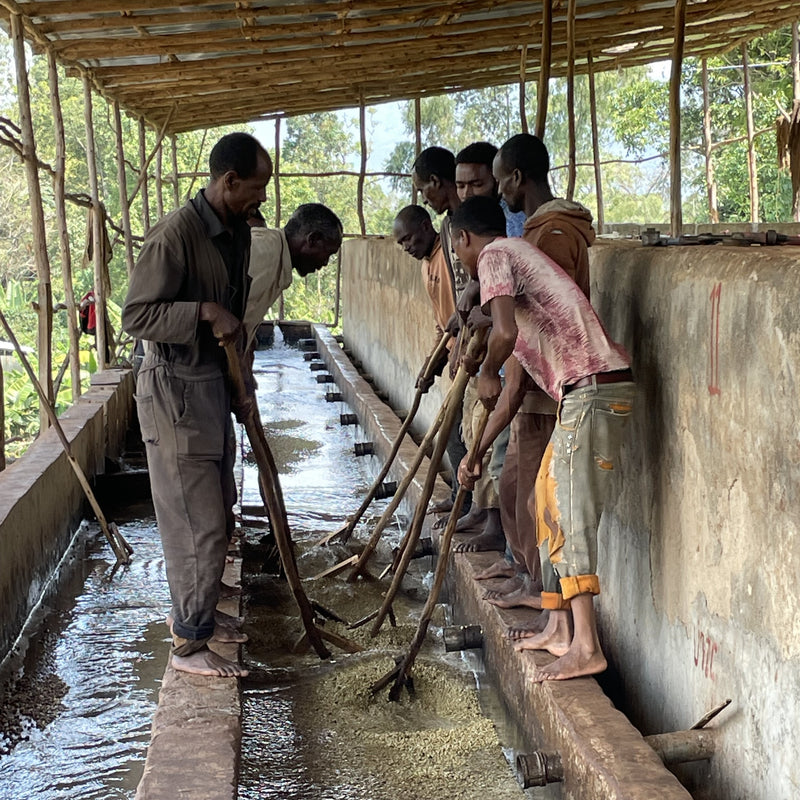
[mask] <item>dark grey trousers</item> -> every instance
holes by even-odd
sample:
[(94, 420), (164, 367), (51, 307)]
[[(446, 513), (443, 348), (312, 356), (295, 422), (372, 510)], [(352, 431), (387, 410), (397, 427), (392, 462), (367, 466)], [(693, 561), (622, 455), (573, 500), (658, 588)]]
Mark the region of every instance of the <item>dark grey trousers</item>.
[(142, 436), (145, 442), (154, 505), (164, 553), (167, 577), (171, 595), (175, 654), (186, 655), (200, 649), (214, 633), (214, 617), (228, 544), (227, 519), (236, 498), (232, 460), (234, 453), (228, 445), (232, 427), (229, 391), (220, 369), (194, 370), (189, 374), (148, 353), (138, 374), (136, 400)]

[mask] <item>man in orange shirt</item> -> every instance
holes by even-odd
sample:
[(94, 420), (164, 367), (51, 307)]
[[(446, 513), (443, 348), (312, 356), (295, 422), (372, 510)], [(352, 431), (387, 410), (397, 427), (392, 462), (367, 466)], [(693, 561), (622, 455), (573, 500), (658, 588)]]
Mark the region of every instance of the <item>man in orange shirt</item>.
[[(436, 341), (433, 346), (439, 341), (450, 320), (455, 314), (455, 291), (451, 272), (440, 236), (433, 227), (431, 218), (425, 207), (418, 205), (408, 205), (396, 215), (393, 227), (394, 236), (398, 244), (413, 257), (421, 261), (422, 278), (431, 301), (434, 314)], [(466, 453), (458, 425), (454, 425), (448, 438), (447, 451), (452, 470), (452, 481), (451, 502), (455, 497), (458, 488), (456, 470), (461, 459)], [(434, 371), (434, 375), (441, 375), (450, 357), (445, 353)], [(433, 378), (429, 378), (422, 386), (424, 393), (432, 386)], [(471, 492), (464, 505), (462, 510), (465, 514), (471, 503)], [(448, 341), (448, 351), (452, 351), (454, 340)], [(423, 379), (421, 373), (416, 382), (419, 388)]]

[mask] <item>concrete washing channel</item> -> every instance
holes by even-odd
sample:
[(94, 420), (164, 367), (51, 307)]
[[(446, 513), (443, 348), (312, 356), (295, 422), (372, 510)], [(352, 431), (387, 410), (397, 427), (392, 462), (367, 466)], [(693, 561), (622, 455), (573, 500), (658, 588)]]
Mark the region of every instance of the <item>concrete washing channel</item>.
[[(377, 501), (349, 543), (317, 547), (318, 538), (336, 529), (355, 510), (397, 435), (401, 421), (360, 375), (326, 327), (285, 328), (286, 340), (311, 337), (331, 383), (319, 382), (298, 349), (278, 344), (279, 358), (256, 363), (262, 417), (278, 462), (306, 591), (322, 609), (337, 612), (325, 625), (353, 642), (360, 652), (346, 653), (337, 648), (326, 662), (311, 653), (292, 652), (302, 630), (285, 583), (273, 574), (271, 546), (246, 441), (240, 441), (242, 536), (226, 570), (227, 583), (243, 582), (243, 602), (227, 598), (219, 608), (229, 614), (244, 612), (250, 641), (243, 648), (252, 676), (241, 682), (180, 674), (168, 667), (158, 684), (168, 650), (163, 618), (167, 603), (154, 522), (146, 513), (123, 528), (137, 550), (137, 560), (125, 575), (110, 580), (92, 528), (84, 524), (61, 571), (72, 571), (52, 606), (71, 619), (50, 625), (38, 648), (30, 648), (27, 695), (37, 694), (36, 675), (46, 707), (29, 727), (0, 753), (0, 798), (197, 798), (343, 798), (424, 800), (457, 794), (466, 798), (678, 799), (690, 797), (649, 744), (612, 705), (593, 678), (542, 686), (531, 682), (534, 665), (548, 656), (514, 652), (504, 632), (520, 615), (480, 601), (484, 590), (473, 577), (494, 555), (464, 554), (452, 559), (447, 592), (413, 672), (415, 694), (389, 704), (385, 691), (371, 698), (367, 688), (408, 648), (430, 581), (431, 557), (414, 561), (396, 603), (397, 627), (385, 624), (376, 639), (347, 625), (380, 605), (386, 581), (346, 582), (346, 571), (326, 576), (332, 566), (360, 551), (367, 526), (386, 505)], [(93, 660), (113, 665), (108, 684), (75, 693), (59, 662), (79, 671), (81, 657), (94, 647)], [(451, 624), (480, 627), (482, 649), (444, 654), (441, 629)], [(375, 572), (386, 564), (407, 520), (400, 515), (375, 556)], [(389, 478), (399, 481), (416, 455), (416, 443), (407, 435)], [(399, 509), (407, 516), (421, 494), (427, 459)], [(118, 640), (101, 628), (122, 612), (134, 618)], [(518, 755), (531, 783), (542, 787), (521, 790), (512, 769)], [(364, 458), (344, 457), (344, 452), (368, 441), (375, 455)], [(62, 726), (73, 738), (49, 740), (47, 731)], [(358, 425), (338, 425), (341, 412), (352, 412)], [(341, 399), (325, 404), (327, 392), (340, 393)], [(33, 652), (51, 668), (34, 667)], [(435, 496), (449, 491), (439, 477)], [(221, 645), (234, 657), (238, 645)], [(84, 740), (74, 733), (91, 727)]]

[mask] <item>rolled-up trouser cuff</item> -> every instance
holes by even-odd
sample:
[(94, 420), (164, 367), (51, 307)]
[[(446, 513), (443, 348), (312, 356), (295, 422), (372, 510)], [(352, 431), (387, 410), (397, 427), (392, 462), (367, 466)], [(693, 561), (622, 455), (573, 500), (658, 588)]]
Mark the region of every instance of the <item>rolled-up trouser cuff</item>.
[(581, 594), (589, 594), (596, 595), (600, 593), (599, 577), (595, 574), (583, 575), (560, 577), (560, 584), (562, 596), (567, 600)]
[(188, 656), (202, 649), (206, 648), (207, 644), (211, 637), (199, 639), (189, 639), (183, 638), (173, 633), (172, 654), (181, 657)]
[(569, 600), (564, 598), (561, 593), (555, 592), (547, 592), (543, 591), (541, 594), (541, 604), (543, 610), (565, 610), (570, 608), (570, 604)]

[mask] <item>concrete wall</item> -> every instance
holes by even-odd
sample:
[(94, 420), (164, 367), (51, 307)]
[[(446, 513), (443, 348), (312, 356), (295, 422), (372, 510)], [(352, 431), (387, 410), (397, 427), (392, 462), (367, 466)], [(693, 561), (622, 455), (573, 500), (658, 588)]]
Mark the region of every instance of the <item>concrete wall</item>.
[[(49, 577), (61, 558), (83, 516), (84, 494), (54, 430), (50, 429), (32, 444), (24, 456), (0, 474), (0, 662), (6, 655), (40, 596)], [(127, 370), (100, 373), (94, 377), (91, 388), (60, 419), (74, 456), (90, 478), (104, 471), (106, 455), (115, 459), (120, 453), (133, 408), (133, 374)]]
[[(592, 300), (611, 333), (631, 350), (639, 386), (638, 404), (623, 451), (621, 474), (601, 529), (600, 572), (603, 592), (598, 604), (604, 644), (621, 691), (613, 696), (645, 734), (688, 728), (716, 704), (732, 697), (732, 706), (711, 724), (719, 730), (718, 752), (708, 765), (679, 770), (695, 796), (720, 800), (792, 800), (800, 795), (800, 763), (795, 756), (800, 735), (800, 534), (800, 435), (797, 418), (800, 366), (800, 248), (643, 248), (637, 243), (599, 243), (592, 250)], [(382, 386), (404, 401), (408, 391), (393, 381), (408, 381), (428, 342), (429, 306), (414, 266), (390, 241), (351, 241), (344, 246), (344, 337)]]
[[(343, 333), (346, 345), (364, 364), (364, 368), (375, 378), (377, 387), (387, 393), (390, 405), (397, 410), (409, 409), (415, 394), (414, 384), (426, 357), (436, 344), (435, 326), (430, 303), (422, 281), (420, 263), (407, 254), (391, 238), (347, 239), (342, 250), (342, 285)], [(435, 417), (444, 398), (441, 388), (442, 380), (437, 380), (428, 395), (424, 397), (412, 428), (414, 432), (424, 434)]]

